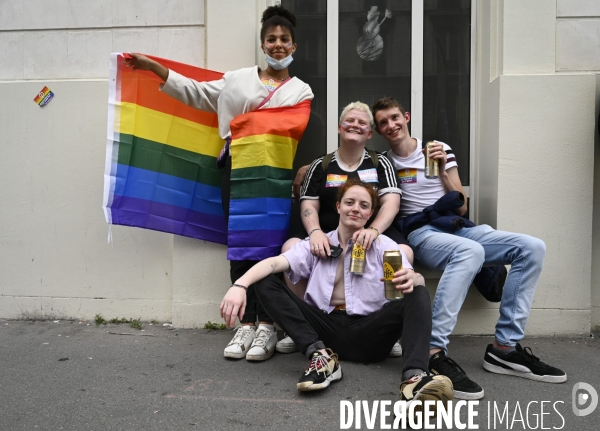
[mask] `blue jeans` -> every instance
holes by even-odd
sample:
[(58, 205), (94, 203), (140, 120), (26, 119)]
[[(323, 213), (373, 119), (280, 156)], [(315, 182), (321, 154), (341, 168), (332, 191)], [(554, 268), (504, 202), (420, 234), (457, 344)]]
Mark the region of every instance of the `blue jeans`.
[(542, 269), (546, 250), (545, 243), (540, 239), (526, 235), (495, 230), (487, 225), (460, 229), (453, 235), (427, 225), (412, 232), (408, 237), (409, 242), (414, 251), (416, 261), (426, 267), (444, 271), (438, 285), (433, 303), (432, 316), (432, 335), (429, 348), (440, 348), (447, 351), (448, 339), (456, 324), (458, 314), (474, 278), (483, 265), (512, 265), (505, 283), (500, 306), (500, 316), (495, 329), (495, 338), (500, 345), (513, 346), (523, 338), (533, 299), (534, 292)]

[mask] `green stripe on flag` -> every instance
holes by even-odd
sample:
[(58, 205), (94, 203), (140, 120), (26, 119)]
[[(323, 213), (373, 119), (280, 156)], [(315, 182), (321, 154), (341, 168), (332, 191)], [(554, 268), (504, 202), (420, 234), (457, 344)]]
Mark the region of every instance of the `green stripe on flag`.
[(231, 181), (235, 183), (235, 187), (231, 187), (231, 199), (237, 199), (267, 197), (278, 198), (287, 198), (291, 199), (292, 191), (291, 187), (293, 178), (292, 170), (267, 166), (236, 169), (232, 170), (231, 175)]
[(216, 158), (184, 150), (127, 134), (119, 134), (119, 146), (118, 163), (174, 176), (212, 186), (220, 187), (222, 172), (216, 168)]

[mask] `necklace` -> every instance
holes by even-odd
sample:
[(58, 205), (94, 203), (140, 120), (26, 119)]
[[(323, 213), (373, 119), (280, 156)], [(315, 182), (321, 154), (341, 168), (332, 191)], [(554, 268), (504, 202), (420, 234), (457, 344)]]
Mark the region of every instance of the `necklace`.
[(281, 82), (289, 77), (289, 76), (283, 79), (280, 79), (275, 77), (267, 72), (267, 70), (264, 70), (262, 71), (270, 77), (269, 82), (269, 84), (273, 85), (274, 84), (274, 80)]
[(355, 162), (351, 164), (347, 163), (341, 156), (341, 154), (339, 150), (338, 151), (338, 156), (340, 160), (350, 168), (351, 168), (355, 165), (359, 163), (362, 159), (363, 155), (361, 154), (360, 158)]

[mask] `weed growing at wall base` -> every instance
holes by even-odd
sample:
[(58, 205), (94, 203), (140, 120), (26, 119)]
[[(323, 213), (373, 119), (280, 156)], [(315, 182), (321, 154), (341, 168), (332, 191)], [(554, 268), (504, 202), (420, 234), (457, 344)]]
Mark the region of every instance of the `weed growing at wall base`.
[(96, 326), (100, 326), (98, 325), (102, 324), (106, 325), (107, 323), (107, 321), (103, 318), (101, 314), (96, 314), (94, 319)]
[(141, 330), (142, 328), (141, 318), (135, 319), (129, 318), (131, 319), (121, 318), (113, 318), (108, 321), (100, 314), (96, 314), (94, 320), (96, 326), (105, 325), (110, 322), (110, 323), (114, 324), (129, 323), (132, 328), (136, 329)]
[(210, 321), (209, 321), (204, 325), (204, 329), (211, 330), (216, 330), (220, 329), (222, 330), (227, 329), (226, 325), (222, 323), (222, 324), (213, 323)]
[(137, 318), (139, 319), (132, 319), (130, 322), (130, 327), (140, 330), (142, 329), (141, 318)]

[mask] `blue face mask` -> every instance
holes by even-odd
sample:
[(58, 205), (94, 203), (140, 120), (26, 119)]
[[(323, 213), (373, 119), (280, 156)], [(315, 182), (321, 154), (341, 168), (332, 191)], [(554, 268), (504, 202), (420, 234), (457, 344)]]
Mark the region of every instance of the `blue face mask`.
[(277, 70), (283, 70), (287, 68), (291, 63), (293, 60), (292, 54), (295, 52), (293, 50), (290, 55), (286, 57), (281, 60), (277, 60), (265, 53), (265, 59), (266, 63), (274, 69)]

